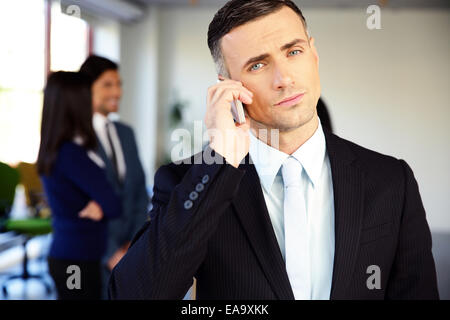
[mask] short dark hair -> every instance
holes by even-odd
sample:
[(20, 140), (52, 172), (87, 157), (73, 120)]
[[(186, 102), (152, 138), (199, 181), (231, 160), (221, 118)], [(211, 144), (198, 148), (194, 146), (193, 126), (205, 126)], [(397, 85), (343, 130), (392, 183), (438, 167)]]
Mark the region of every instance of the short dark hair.
[(41, 139), (37, 162), (38, 173), (46, 175), (49, 174), (56, 159), (59, 149), (64, 142), (71, 141), (78, 135), (82, 140), (83, 146), (87, 149), (95, 149), (97, 145), (96, 137), (92, 122), (92, 115), (93, 115), (91, 95), (91, 82), (89, 77), (83, 74), (76, 72), (67, 72), (59, 71), (49, 75), (44, 92), (44, 99), (41, 126)]
[(90, 55), (84, 62), (80, 68), (79, 72), (85, 74), (90, 77), (91, 81), (94, 82), (106, 71), (111, 70), (118, 70), (119, 68), (118, 64), (106, 58), (100, 56), (94, 55)]
[(230, 0), (217, 12), (209, 25), (208, 34), (208, 46), (217, 68), (218, 73), (225, 75), (226, 72), (224, 63), (224, 59), (221, 50), (221, 38), (233, 29), (253, 20), (257, 19), (280, 10), (284, 6), (288, 7), (298, 14), (304, 26), (305, 30), (307, 29), (306, 21), (301, 11), (293, 1), (289, 0)]

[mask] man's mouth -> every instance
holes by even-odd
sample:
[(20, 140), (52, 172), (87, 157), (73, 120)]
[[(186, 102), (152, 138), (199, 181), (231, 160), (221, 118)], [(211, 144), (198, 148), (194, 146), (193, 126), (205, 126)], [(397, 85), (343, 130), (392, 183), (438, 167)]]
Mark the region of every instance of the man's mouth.
[(300, 102), (305, 94), (306, 93), (301, 93), (289, 97), (275, 104), (275, 106), (280, 107), (288, 107), (296, 104)]
[(109, 99), (108, 102), (109, 105), (117, 106), (119, 102), (119, 100), (117, 99)]

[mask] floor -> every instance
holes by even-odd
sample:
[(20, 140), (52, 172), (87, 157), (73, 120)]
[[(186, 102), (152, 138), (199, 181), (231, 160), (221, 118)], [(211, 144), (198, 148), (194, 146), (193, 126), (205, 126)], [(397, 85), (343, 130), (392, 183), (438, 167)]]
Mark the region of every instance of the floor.
[[(42, 236), (31, 240), (28, 244), (28, 252), (31, 257), (28, 264), (30, 273), (43, 275), (43, 280), (51, 287), (51, 293), (47, 292), (46, 288), (41, 280), (32, 279), (25, 281), (18, 279), (11, 280), (7, 282), (7, 296), (4, 295), (3, 290), (0, 289), (0, 300), (55, 300), (57, 297), (54, 285), (51, 277), (48, 272), (48, 267), (46, 257), (52, 236)], [(19, 246), (0, 253), (0, 286), (7, 280), (10, 275), (21, 274), (22, 270), (22, 266), (23, 248)], [(187, 293), (184, 300), (191, 300), (193, 293), (191, 288)], [(13, 267), (9, 265), (14, 264)]]
[(444, 233), (434, 232), (432, 235), (433, 243), (432, 247), (433, 255), (435, 262), (438, 281), (439, 292), (441, 300), (450, 300), (450, 233)]
[[(43, 275), (43, 279), (50, 287), (51, 291), (49, 294), (40, 280), (32, 279), (25, 281), (21, 279), (16, 279), (8, 281), (6, 286), (7, 292), (7, 296), (5, 296), (3, 290), (0, 290), (0, 300), (56, 300), (56, 293), (52, 279), (48, 273), (47, 262), (45, 256), (45, 252), (51, 239), (49, 236), (45, 236), (30, 240), (28, 247), (28, 252), (33, 259), (29, 260), (29, 274), (38, 274)], [(3, 285), (10, 275), (21, 274), (22, 270), (21, 260), (23, 256), (23, 248), (19, 246), (0, 253), (0, 266), (4, 266), (0, 270), (0, 285)], [(7, 263), (10, 264), (15, 261), (15, 265), (8, 267)]]

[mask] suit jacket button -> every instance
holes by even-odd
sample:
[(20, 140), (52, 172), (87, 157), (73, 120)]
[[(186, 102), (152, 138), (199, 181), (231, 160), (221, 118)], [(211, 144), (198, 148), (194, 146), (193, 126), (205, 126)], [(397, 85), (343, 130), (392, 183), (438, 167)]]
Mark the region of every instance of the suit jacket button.
[(187, 210), (191, 209), (193, 205), (193, 202), (190, 200), (186, 200), (184, 203), (184, 208)]
[(196, 191), (198, 192), (202, 192), (204, 189), (204, 185), (202, 183), (198, 183), (195, 188)]
[(195, 200), (198, 198), (198, 193), (196, 191), (192, 191), (189, 195), (189, 198), (194, 201)]
[(205, 174), (202, 179), (202, 183), (205, 184), (209, 181), (209, 175), (207, 174)]

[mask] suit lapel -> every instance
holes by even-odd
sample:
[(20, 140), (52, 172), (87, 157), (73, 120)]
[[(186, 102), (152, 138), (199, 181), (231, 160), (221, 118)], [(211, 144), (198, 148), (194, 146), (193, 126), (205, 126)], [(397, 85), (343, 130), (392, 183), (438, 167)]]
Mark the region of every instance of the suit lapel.
[(352, 152), (342, 140), (324, 129), (331, 167), (334, 197), (335, 213), (335, 253), (331, 292), (330, 299), (344, 299), (346, 288), (353, 278), (353, 271), (358, 252), (363, 212), (364, 180), (364, 175), (360, 168), (352, 164), (355, 157)]
[(292, 300), (294, 297), (286, 271), (284, 262), (280, 250), (270, 219), (265, 202), (260, 183), (256, 170), (253, 164), (248, 164), (249, 160), (248, 154), (245, 160), (245, 164), (241, 164), (240, 168), (247, 171), (240, 185), (240, 190), (237, 195), (233, 200), (233, 205), (240, 221), (247, 234), (250, 243), (260, 263), (262, 269), (273, 290), (279, 299), (284, 300)]

